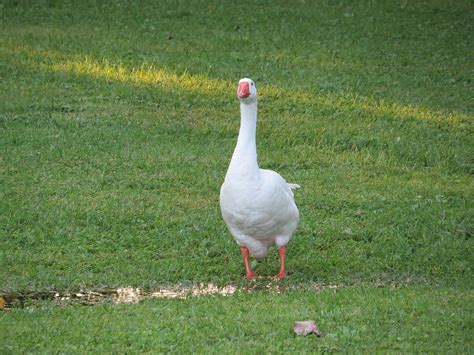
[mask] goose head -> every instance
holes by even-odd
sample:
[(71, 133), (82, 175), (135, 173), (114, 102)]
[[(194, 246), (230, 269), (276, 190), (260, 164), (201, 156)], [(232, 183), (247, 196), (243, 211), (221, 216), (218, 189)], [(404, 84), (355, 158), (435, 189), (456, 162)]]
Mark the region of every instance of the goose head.
[(241, 102), (244, 103), (253, 103), (257, 101), (257, 92), (255, 84), (252, 79), (244, 78), (239, 81), (239, 82), (237, 90), (237, 95)]

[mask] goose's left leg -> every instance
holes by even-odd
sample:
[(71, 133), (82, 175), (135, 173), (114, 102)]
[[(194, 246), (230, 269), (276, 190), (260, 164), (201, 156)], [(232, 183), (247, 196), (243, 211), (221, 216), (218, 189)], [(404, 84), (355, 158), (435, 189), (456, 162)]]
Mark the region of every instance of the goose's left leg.
[(286, 246), (280, 246), (278, 249), (279, 254), (280, 258), (280, 272), (274, 277), (280, 279), (285, 277), (286, 276), (285, 267), (285, 260), (286, 250)]

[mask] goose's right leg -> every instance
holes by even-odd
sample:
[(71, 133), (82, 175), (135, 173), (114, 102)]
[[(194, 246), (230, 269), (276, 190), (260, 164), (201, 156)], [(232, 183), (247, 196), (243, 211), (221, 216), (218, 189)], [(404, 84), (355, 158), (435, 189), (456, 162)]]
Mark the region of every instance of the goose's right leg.
[(249, 249), (245, 246), (241, 246), (240, 249), (241, 249), (242, 257), (243, 257), (246, 271), (246, 278), (250, 280), (251, 279), (253, 279), (256, 275), (255, 273), (251, 271), (249, 259)]

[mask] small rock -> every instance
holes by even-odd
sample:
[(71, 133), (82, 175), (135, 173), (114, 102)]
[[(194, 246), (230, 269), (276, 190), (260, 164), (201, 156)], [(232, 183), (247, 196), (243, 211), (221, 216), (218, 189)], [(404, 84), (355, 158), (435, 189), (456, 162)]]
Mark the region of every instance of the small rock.
[(309, 334), (314, 333), (316, 336), (321, 337), (321, 334), (317, 325), (315, 321), (311, 320), (306, 320), (308, 321), (296, 321), (294, 325), (294, 332), (298, 335), (300, 335), (305, 336)]

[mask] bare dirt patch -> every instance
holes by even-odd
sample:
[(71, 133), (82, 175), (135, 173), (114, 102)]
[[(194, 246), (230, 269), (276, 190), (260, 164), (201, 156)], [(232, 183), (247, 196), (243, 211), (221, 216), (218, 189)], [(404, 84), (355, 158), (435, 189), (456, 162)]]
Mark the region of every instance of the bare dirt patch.
[[(198, 297), (214, 295), (228, 296), (240, 292), (252, 292), (259, 291), (263, 292), (284, 293), (288, 288), (282, 283), (275, 281), (260, 280), (257, 282), (252, 281), (244, 285), (238, 285), (230, 284), (221, 286), (211, 283), (205, 284), (203, 283), (191, 286), (175, 285), (168, 286), (153, 290), (145, 290), (140, 288), (128, 286), (117, 288), (102, 288), (94, 290), (81, 290), (74, 292), (50, 290), (40, 291), (10, 293), (0, 292), (0, 298), (3, 303), (1, 309), (23, 308), (36, 307), (43, 301), (51, 301), (59, 305), (80, 304), (90, 306), (101, 303), (126, 304), (130, 304), (137, 303), (143, 300), (153, 298), (167, 298), (184, 299), (190, 297)], [(324, 289), (334, 289), (342, 287), (338, 285), (328, 285), (310, 284), (301, 288), (306, 289), (310, 289), (314, 291), (320, 291)], [(292, 286), (291, 289), (297, 289), (300, 287)]]

